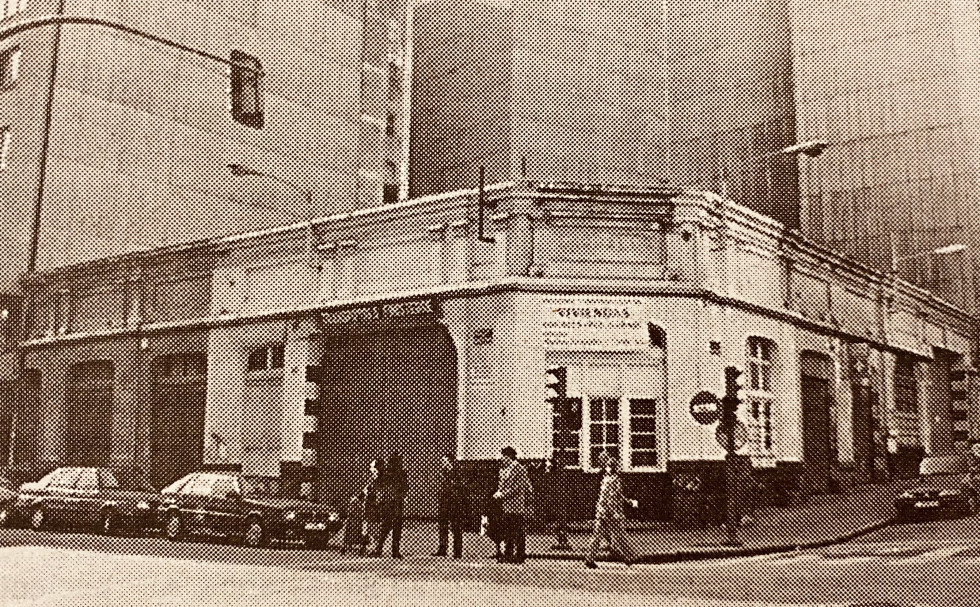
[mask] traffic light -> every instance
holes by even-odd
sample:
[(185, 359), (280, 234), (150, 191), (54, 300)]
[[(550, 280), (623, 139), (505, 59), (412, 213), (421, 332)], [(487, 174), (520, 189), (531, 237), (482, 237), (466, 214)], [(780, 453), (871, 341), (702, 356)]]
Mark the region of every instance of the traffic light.
[(556, 366), (548, 368), (545, 375), (546, 383), (546, 400), (552, 407), (553, 413), (559, 417), (564, 426), (565, 430), (574, 432), (581, 429), (581, 398), (572, 398), (567, 395), (567, 367)]
[(556, 366), (548, 368), (545, 375), (546, 383), (546, 398), (550, 403), (554, 404), (557, 399), (564, 399), (567, 395), (567, 367)]
[(734, 425), (736, 418), (736, 413), (739, 406), (744, 399), (744, 380), (742, 370), (735, 366), (729, 366), (725, 368), (725, 393), (721, 400), (722, 409), (721, 422), (724, 427), (730, 427)]
[(228, 70), (230, 81), (229, 90), (229, 110), (234, 120), (249, 127), (259, 129), (264, 126), (263, 103), (263, 71), (261, 63), (258, 58), (237, 50), (232, 50), (230, 56), (230, 64)]

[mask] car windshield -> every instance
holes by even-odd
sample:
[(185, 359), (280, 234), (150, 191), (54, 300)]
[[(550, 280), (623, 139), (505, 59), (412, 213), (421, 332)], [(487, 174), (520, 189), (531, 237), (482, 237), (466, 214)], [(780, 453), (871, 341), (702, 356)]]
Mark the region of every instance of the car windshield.
[(191, 479), (196, 477), (196, 474), (190, 474), (161, 489), (161, 493), (176, 493)]
[(258, 477), (239, 477), (239, 484), (242, 490), (243, 495), (251, 497), (277, 497), (279, 491), (278, 482), (274, 479)]
[(927, 457), (923, 459), (920, 465), (920, 474), (924, 476), (935, 475), (965, 473), (970, 469), (967, 460), (960, 456), (945, 456), (943, 457)]

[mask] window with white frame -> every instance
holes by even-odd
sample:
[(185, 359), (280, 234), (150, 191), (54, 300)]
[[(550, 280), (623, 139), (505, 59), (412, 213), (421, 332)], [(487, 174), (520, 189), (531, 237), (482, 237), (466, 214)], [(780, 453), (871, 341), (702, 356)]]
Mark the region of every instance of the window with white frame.
[(284, 368), (284, 344), (279, 343), (263, 346), (253, 350), (249, 353), (247, 365), (247, 371), (251, 373)]
[(774, 405), (774, 395), (773, 390), (775, 342), (759, 337), (748, 337), (746, 367), (747, 374), (745, 407), (748, 424), (749, 441), (752, 455), (767, 456), (771, 455), (773, 446), (772, 425), (772, 417)]
[(601, 469), (603, 453), (616, 457), (624, 469), (662, 469), (664, 465), (665, 444), (664, 370), (662, 363), (645, 366), (634, 363), (617, 364), (611, 359), (604, 367), (601, 360), (590, 360), (578, 365), (568, 364), (568, 392), (570, 397), (581, 398), (582, 431), (570, 432), (564, 437), (559, 436), (557, 421), (553, 429), (554, 448), (565, 445), (564, 463), (588, 470)]
[(620, 397), (614, 396), (593, 396), (588, 399), (589, 427), (589, 468), (600, 468), (604, 466), (601, 458), (604, 453), (620, 460)]
[(3, 14), (3, 18), (7, 18), (19, 13), (23, 13), (27, 7), (27, 0), (2, 0), (4, 9)]
[(14, 87), (19, 77), (21, 51), (19, 47), (14, 47), (0, 51), (0, 90), (7, 90)]

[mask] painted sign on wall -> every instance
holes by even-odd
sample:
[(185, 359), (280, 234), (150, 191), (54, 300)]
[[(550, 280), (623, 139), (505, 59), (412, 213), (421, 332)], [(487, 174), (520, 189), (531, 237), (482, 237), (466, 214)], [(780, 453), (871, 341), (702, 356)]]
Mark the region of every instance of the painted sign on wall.
[(549, 350), (624, 351), (642, 350), (647, 348), (649, 339), (643, 313), (643, 302), (639, 298), (589, 295), (548, 296), (543, 299), (541, 327), (545, 348)]

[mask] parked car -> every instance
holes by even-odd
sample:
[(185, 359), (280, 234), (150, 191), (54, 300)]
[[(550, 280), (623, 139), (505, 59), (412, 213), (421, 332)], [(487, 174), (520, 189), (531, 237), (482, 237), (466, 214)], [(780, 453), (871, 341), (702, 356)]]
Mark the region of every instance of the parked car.
[(11, 526), (14, 520), (13, 510), (18, 494), (13, 485), (7, 478), (0, 476), (0, 528)]
[(61, 467), (35, 482), (22, 484), (14, 508), (16, 515), (35, 531), (51, 527), (91, 530), (108, 535), (125, 532), (140, 533), (156, 528), (156, 510), (159, 503), (159, 494), (146, 485), (133, 483), (128, 487), (122, 486), (113, 471), (105, 468), (85, 467)]
[(925, 457), (920, 464), (918, 484), (898, 496), (894, 502), (899, 517), (906, 520), (950, 516), (965, 516), (977, 512), (980, 505), (976, 491), (963, 482), (970, 469), (968, 456), (935, 456)]
[(177, 541), (186, 535), (217, 537), (238, 541), (253, 547), (264, 546), (273, 540), (302, 541), (308, 545), (317, 545), (325, 542), (340, 529), (343, 523), (341, 515), (337, 510), (299, 499), (286, 499), (267, 494), (263, 485), (232, 472), (195, 472), (184, 477), (161, 491), (162, 499), (159, 509), (159, 522), (167, 538)]

